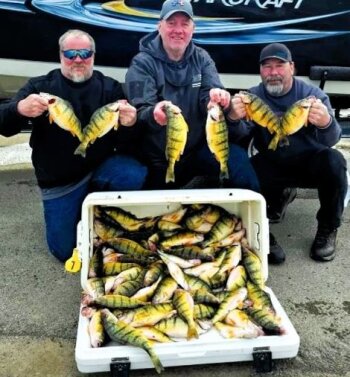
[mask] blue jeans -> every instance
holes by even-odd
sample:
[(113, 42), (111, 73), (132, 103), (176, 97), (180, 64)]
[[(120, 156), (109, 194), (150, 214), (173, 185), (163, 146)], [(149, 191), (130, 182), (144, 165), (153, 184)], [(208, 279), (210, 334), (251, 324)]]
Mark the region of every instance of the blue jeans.
[(262, 194), (265, 198), (268, 207), (274, 207), (282, 195), (283, 190), (288, 187), (303, 188), (317, 188), (320, 205), (317, 215), (318, 226), (323, 228), (332, 229), (338, 228), (341, 224), (344, 208), (344, 200), (347, 190), (346, 161), (344, 157), (338, 150), (331, 148), (325, 148), (322, 150), (317, 151), (302, 159), (295, 159), (287, 163), (282, 161), (273, 162), (263, 151), (252, 157), (252, 162), (261, 183)]
[[(260, 193), (260, 185), (257, 176), (248, 156), (246, 150), (235, 144), (229, 143), (229, 157), (228, 162), (229, 178), (225, 186), (231, 188), (249, 189)], [(203, 146), (195, 156), (195, 166), (199, 173), (204, 175), (219, 176), (220, 166), (218, 162), (207, 146)]]
[(63, 262), (67, 260), (72, 255), (72, 251), (76, 244), (76, 239), (77, 225), (80, 219), (82, 203), (89, 192), (94, 191), (125, 191), (138, 190), (142, 188), (147, 174), (147, 168), (131, 157), (121, 155), (117, 155), (108, 159), (97, 168), (93, 173), (91, 178), (76, 188), (56, 198), (43, 200), (44, 211), (44, 215), (46, 226), (46, 235), (49, 251), (58, 259)]

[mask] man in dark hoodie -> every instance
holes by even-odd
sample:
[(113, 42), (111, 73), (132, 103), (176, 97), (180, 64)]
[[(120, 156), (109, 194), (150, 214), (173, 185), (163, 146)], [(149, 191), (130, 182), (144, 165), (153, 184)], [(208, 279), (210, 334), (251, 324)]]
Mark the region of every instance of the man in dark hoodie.
[[(231, 129), (236, 139), (238, 135), (245, 136), (250, 135), (254, 137), (254, 146), (259, 153), (252, 157), (252, 162), (260, 181), (262, 193), (267, 201), (269, 222), (278, 222), (283, 219), (287, 205), (296, 197), (296, 187), (309, 188), (317, 188), (320, 202), (320, 208), (317, 214), (318, 228), (310, 253), (311, 258), (320, 261), (331, 261), (335, 255), (337, 229), (341, 224), (341, 220), (344, 207), (344, 200), (347, 190), (346, 161), (340, 152), (332, 148), (341, 137), (341, 129), (333, 114), (329, 98), (322, 90), (299, 79), (294, 77), (295, 68), (290, 51), (284, 44), (273, 43), (262, 49), (260, 56), (260, 74), (263, 82), (249, 90), (267, 104), (276, 115), (280, 116), (284, 114), (289, 107), (299, 100), (312, 96), (311, 105), (307, 119), (308, 125), (288, 137), (289, 145), (279, 146), (274, 151), (268, 148), (273, 137), (267, 129), (251, 122), (239, 120), (246, 117), (246, 110), (243, 100), (242, 95), (238, 94), (233, 97), (229, 117), (237, 122), (236, 127)], [(283, 250), (278, 244), (272, 234), (270, 234), (270, 250), (269, 261), (276, 264), (281, 263), (285, 260), (285, 254)]]
[[(149, 167), (148, 188), (153, 189), (179, 188), (187, 183), (195, 176), (204, 176), (219, 177), (219, 164), (207, 146), (205, 132), (208, 104), (219, 104), (226, 112), (230, 104), (230, 95), (228, 91), (224, 90), (214, 63), (206, 51), (195, 45), (192, 41), (194, 26), (192, 6), (188, 0), (168, 0), (163, 3), (158, 30), (142, 38), (140, 42), (140, 52), (134, 57), (126, 76), (126, 87), (128, 99), (138, 109), (138, 118), (143, 134), (142, 153)], [(169, 101), (179, 107), (189, 127), (186, 146), (183, 154), (175, 166), (175, 183), (165, 183), (166, 171), (168, 165), (165, 154), (166, 145), (167, 119), (164, 106)], [(258, 181), (245, 150), (234, 144), (230, 144), (228, 165), (229, 177), (226, 183), (227, 187), (245, 188), (259, 191)]]
[[(36, 176), (42, 195), (46, 228), (47, 241), (50, 252), (61, 261), (68, 260), (76, 243), (77, 224), (80, 218), (82, 202), (90, 191), (108, 191), (137, 190), (142, 188), (148, 170), (131, 155), (130, 145), (134, 147), (135, 136), (136, 109), (127, 103), (120, 83), (93, 70), (95, 53), (95, 42), (89, 34), (79, 30), (69, 30), (59, 38), (61, 69), (56, 69), (43, 76), (30, 79), (18, 92), (14, 98), (0, 106), (0, 134), (7, 136), (15, 135), (31, 123), (32, 131), (30, 139), (32, 150), (32, 160)], [(81, 142), (69, 132), (55, 124), (50, 124), (47, 112), (49, 101), (39, 93), (44, 92), (62, 98), (70, 103), (82, 127), (86, 126), (94, 112), (106, 104), (119, 101), (119, 127), (117, 131), (111, 130), (105, 135), (96, 139), (87, 149), (85, 158), (73, 153)]]

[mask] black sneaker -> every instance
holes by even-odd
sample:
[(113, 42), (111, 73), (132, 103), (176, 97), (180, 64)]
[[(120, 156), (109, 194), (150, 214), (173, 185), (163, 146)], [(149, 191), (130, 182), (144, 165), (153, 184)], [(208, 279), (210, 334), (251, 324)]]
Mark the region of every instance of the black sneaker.
[(277, 242), (275, 238), (272, 233), (270, 233), (269, 238), (270, 249), (270, 253), (268, 255), (268, 262), (271, 264), (282, 264), (285, 260), (286, 256), (282, 248)]
[(337, 229), (332, 229), (332, 230), (325, 228), (319, 227), (312, 245), (310, 255), (311, 258), (318, 261), (330, 261), (334, 259), (335, 255), (336, 247), (336, 243)]
[(281, 197), (279, 200), (279, 204), (270, 205), (267, 211), (267, 216), (269, 220), (270, 223), (278, 223), (282, 221), (285, 215), (288, 205), (293, 202), (297, 195), (297, 189), (295, 188), (288, 188), (284, 189)]

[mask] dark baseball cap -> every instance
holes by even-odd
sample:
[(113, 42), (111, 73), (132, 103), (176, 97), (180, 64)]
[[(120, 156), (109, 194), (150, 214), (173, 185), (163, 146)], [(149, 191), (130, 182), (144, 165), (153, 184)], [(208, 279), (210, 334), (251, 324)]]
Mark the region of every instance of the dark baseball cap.
[(167, 0), (163, 3), (160, 15), (160, 19), (165, 20), (166, 20), (176, 12), (180, 12), (184, 13), (189, 17), (190, 17), (192, 20), (194, 16), (192, 6), (189, 0)]
[(281, 60), (285, 62), (291, 62), (292, 60), (292, 56), (290, 51), (284, 44), (278, 43), (273, 43), (268, 45), (263, 48), (260, 54), (260, 58), (259, 62), (261, 63), (265, 60), (269, 58), (275, 58)]

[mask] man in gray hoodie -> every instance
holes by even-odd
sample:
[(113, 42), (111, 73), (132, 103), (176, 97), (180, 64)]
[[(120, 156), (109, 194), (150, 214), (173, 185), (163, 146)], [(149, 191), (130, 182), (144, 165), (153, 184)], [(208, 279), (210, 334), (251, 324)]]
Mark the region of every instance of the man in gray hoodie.
[[(158, 30), (145, 36), (140, 42), (140, 52), (134, 57), (126, 76), (126, 90), (129, 101), (137, 108), (139, 125), (143, 133), (142, 153), (149, 168), (149, 172), (147, 188), (152, 189), (178, 188), (186, 184), (195, 176), (204, 176), (219, 177), (219, 165), (206, 143), (205, 128), (208, 108), (213, 104), (219, 104), (226, 113), (230, 105), (230, 93), (224, 90), (214, 63), (207, 52), (192, 42), (192, 36), (195, 29), (192, 6), (188, 0), (166, 0), (163, 4), (160, 15)], [(189, 127), (186, 146), (182, 156), (175, 166), (176, 182), (166, 183), (165, 178), (168, 164), (165, 153), (166, 141), (167, 118), (164, 107), (169, 101), (179, 107)], [(259, 191), (259, 184), (255, 173), (251, 165), (245, 150), (234, 144), (230, 144), (228, 165), (229, 177), (225, 183), (226, 187), (245, 188)]]

